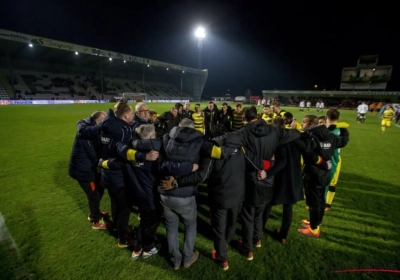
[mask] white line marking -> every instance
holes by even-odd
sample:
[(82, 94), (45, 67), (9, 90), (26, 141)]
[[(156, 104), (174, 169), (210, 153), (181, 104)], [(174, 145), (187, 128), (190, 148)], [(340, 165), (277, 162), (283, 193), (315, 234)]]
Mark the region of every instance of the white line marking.
[(0, 212), (0, 242), (10, 242), (10, 245), (17, 253), (18, 258), (20, 258), (20, 253), (15, 241), (14, 240), (9, 231), (5, 223), (5, 220), (2, 214)]

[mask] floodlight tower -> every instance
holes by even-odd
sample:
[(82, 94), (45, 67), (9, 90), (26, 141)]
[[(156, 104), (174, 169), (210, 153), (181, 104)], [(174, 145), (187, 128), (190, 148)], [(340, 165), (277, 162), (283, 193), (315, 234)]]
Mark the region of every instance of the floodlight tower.
[(201, 56), (202, 44), (202, 40), (206, 37), (206, 33), (204, 28), (202, 27), (198, 27), (195, 32), (195, 36), (197, 37), (198, 41), (198, 51), (199, 49), (198, 56), (198, 65), (199, 83), (199, 98), (201, 95)]

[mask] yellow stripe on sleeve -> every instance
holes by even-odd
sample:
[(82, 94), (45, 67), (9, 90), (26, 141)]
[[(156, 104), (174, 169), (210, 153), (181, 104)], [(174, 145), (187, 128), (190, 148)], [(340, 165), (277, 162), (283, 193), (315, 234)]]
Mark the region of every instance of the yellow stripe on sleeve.
[(221, 147), (213, 146), (211, 153), (211, 158), (216, 159), (221, 159), (221, 155), (222, 153)]
[(130, 161), (136, 161), (135, 154), (136, 156), (136, 150), (130, 149), (128, 149), (127, 152), (127, 159)]
[(109, 169), (108, 164), (108, 160), (106, 160), (101, 163), (102, 168), (107, 169)]

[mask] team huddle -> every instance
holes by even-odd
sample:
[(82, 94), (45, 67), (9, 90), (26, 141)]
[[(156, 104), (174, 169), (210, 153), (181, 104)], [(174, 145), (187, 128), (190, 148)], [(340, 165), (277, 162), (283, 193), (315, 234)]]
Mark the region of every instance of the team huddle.
[[(202, 110), (199, 103), (195, 105), (195, 111), (190, 110), (190, 104), (177, 104), (169, 111), (157, 116), (157, 112), (148, 109), (145, 103), (138, 103), (133, 110), (126, 100), (121, 100), (109, 112), (96, 111), (88, 118), (77, 122), (78, 131), (75, 138), (69, 165), (69, 175), (76, 180), (87, 195), (90, 212), (88, 217), (93, 229), (107, 229), (116, 234), (118, 248), (129, 248), (132, 252), (132, 259), (147, 258), (157, 254), (161, 247), (156, 235), (160, 220), (164, 220), (169, 259), (174, 270), (191, 267), (199, 258), (199, 253), (195, 248), (197, 229), (197, 189), (200, 184), (207, 184), (210, 217), (214, 246), (211, 257), (224, 270), (229, 269), (228, 256), (228, 246), (232, 244), (236, 231), (237, 220), (241, 222), (241, 238), (235, 246), (247, 260), (254, 260), (254, 248), (262, 247), (263, 232), (273, 206), (283, 205), (282, 223), (280, 229), (275, 230), (274, 237), (280, 244), (285, 244), (292, 221), (293, 204), (305, 198), (310, 217), (301, 221), (298, 231), (302, 235), (319, 238), (324, 213), (331, 208), (341, 166), (340, 149), (346, 146), (349, 141), (348, 123), (339, 122), (340, 112), (335, 109), (328, 110), (325, 116), (306, 115), (300, 123), (288, 112), (281, 110), (278, 103), (263, 106), (263, 113), (259, 115), (255, 106), (243, 108), (239, 103), (233, 109), (224, 102), (219, 111), (212, 101)], [(107, 212), (100, 212), (100, 204), (105, 188), (108, 192), (111, 204), (111, 221)], [(138, 209), (140, 222), (137, 227), (129, 226), (129, 219), (134, 207)], [(184, 246), (180, 251), (178, 230), (180, 220), (184, 225)]]

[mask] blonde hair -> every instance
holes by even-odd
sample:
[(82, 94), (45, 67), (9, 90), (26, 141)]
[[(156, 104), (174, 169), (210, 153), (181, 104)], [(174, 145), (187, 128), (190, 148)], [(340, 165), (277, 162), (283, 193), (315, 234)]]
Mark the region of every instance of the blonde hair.
[(135, 129), (136, 132), (141, 139), (150, 139), (151, 137), (152, 136), (156, 134), (154, 125), (149, 124), (145, 124), (140, 126)]
[(120, 101), (115, 104), (114, 109), (114, 113), (118, 118), (122, 118), (123, 115), (131, 111), (132, 109), (130, 105), (129, 105), (127, 100), (123, 99), (120, 100)]

